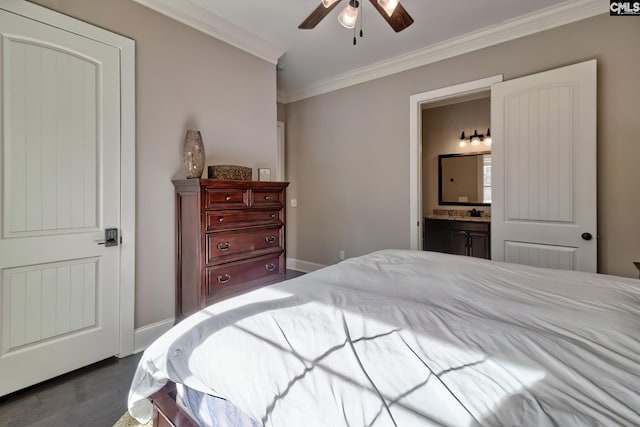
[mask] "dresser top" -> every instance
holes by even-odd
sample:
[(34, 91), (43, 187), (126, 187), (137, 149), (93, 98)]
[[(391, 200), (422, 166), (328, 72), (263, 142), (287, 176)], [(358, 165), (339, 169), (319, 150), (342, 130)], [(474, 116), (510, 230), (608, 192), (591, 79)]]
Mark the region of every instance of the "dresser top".
[(203, 179), (193, 178), (195, 179), (174, 179), (172, 181), (176, 187), (195, 187), (199, 186), (217, 188), (286, 188), (289, 184), (288, 182), (268, 181), (233, 180)]

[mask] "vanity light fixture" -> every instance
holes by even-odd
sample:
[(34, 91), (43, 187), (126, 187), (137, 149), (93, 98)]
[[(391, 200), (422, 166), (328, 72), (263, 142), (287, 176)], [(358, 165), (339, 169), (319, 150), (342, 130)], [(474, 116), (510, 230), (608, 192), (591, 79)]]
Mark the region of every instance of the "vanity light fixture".
[(467, 140), (469, 140), (469, 143), (474, 146), (480, 145), (480, 143), (487, 145), (491, 145), (492, 141), (490, 129), (488, 129), (486, 134), (478, 134), (476, 129), (472, 135), (466, 138), (464, 130), (461, 134), (459, 145), (461, 147), (465, 147), (467, 144)]

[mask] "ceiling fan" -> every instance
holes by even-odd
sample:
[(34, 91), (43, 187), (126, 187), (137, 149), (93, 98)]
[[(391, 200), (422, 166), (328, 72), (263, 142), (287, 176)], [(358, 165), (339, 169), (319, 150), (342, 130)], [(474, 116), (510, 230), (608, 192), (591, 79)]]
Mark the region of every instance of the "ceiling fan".
[[(414, 21), (399, 2), (399, 0), (370, 0), (370, 2), (396, 32), (400, 32), (410, 26)], [(299, 25), (298, 29), (312, 29), (339, 4), (343, 0), (322, 0), (320, 5)], [(360, 1), (366, 0), (349, 0), (349, 4), (338, 17), (339, 22), (347, 28), (354, 28), (358, 17), (358, 13), (361, 6)]]

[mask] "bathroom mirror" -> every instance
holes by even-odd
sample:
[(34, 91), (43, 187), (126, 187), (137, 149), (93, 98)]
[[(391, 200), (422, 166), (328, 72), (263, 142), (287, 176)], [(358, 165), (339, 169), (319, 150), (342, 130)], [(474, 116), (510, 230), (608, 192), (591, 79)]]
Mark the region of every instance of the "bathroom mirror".
[(491, 202), (491, 152), (480, 152), (465, 154), (446, 154), (438, 156), (439, 184), (439, 205), (466, 205), (489, 206)]

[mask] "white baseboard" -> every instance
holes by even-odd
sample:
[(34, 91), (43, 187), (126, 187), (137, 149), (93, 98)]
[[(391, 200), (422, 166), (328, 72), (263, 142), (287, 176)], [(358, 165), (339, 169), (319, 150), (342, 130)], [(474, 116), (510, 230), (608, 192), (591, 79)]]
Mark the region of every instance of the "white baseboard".
[(173, 317), (156, 323), (139, 328), (134, 331), (134, 353), (138, 353), (145, 350), (149, 345), (172, 327), (176, 321)]
[(310, 262), (291, 258), (286, 258), (286, 268), (307, 273), (315, 271), (325, 267), (325, 265)]

